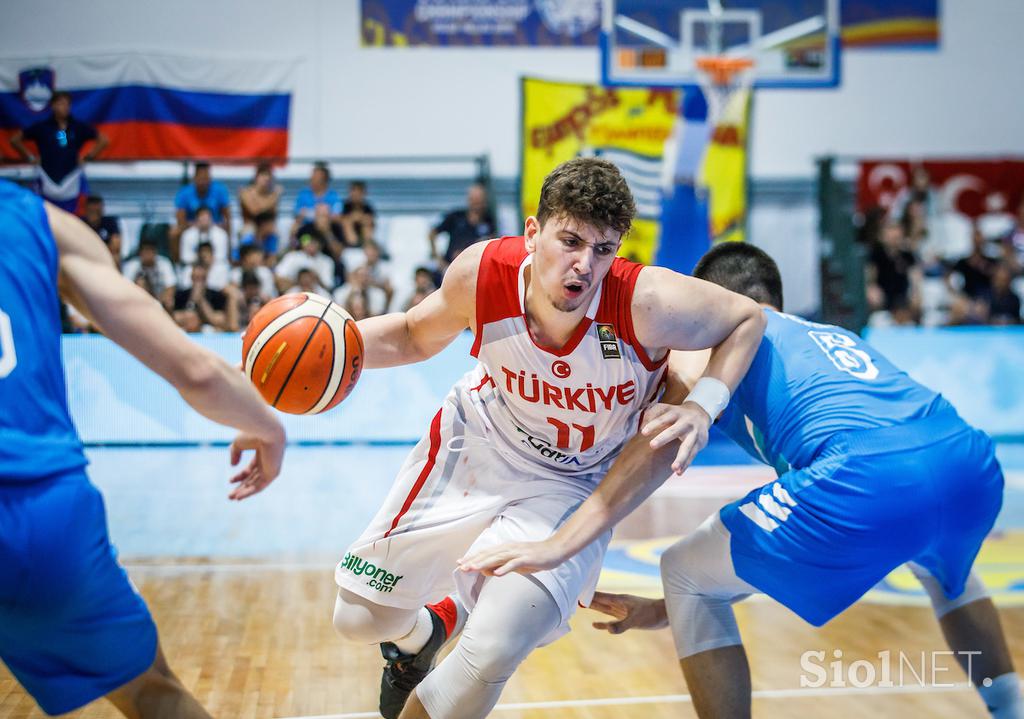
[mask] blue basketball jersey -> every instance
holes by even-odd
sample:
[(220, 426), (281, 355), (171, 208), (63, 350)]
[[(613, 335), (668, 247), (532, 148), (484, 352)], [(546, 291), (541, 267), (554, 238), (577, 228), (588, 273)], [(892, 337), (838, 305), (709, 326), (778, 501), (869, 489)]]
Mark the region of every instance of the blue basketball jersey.
[(40, 479), (83, 467), (86, 463), (81, 443), (69, 413), (61, 354), (61, 329), (60, 308), (57, 291), (58, 253), (41, 200), (36, 195), (7, 181), (0, 180), (0, 483)]
[(911, 379), (858, 336), (839, 327), (815, 323), (779, 312), (765, 309), (767, 324), (763, 340), (749, 370), (717, 424), (753, 457), (774, 467), (781, 474), (789, 468), (800, 469), (809, 466), (827, 440), (840, 431), (886, 427), (925, 417), (951, 406), (944, 398)]

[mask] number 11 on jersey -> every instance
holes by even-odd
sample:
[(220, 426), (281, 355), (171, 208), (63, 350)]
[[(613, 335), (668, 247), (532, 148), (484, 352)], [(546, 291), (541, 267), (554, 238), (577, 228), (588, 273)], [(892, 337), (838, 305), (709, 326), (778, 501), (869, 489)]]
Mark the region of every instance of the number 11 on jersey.
[[(570, 445), (570, 426), (559, 420), (548, 416), (547, 422), (557, 429), (557, 442), (556, 446), (560, 449), (568, 449)], [(579, 451), (584, 452), (589, 449), (594, 445), (595, 437), (595, 430), (593, 426), (583, 426), (573, 423), (571, 426), (580, 432), (582, 436), (582, 442)]]

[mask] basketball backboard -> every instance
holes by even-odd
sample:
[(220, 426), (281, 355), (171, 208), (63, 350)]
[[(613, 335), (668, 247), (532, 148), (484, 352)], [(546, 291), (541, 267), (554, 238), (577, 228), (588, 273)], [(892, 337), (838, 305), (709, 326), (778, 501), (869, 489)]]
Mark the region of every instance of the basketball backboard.
[(603, 0), (603, 30), (601, 40), (602, 78), (605, 85), (676, 86), (699, 85), (698, 58), (706, 56), (748, 57), (754, 61), (753, 86), (760, 88), (790, 88), (835, 87), (840, 81), (839, 0)]

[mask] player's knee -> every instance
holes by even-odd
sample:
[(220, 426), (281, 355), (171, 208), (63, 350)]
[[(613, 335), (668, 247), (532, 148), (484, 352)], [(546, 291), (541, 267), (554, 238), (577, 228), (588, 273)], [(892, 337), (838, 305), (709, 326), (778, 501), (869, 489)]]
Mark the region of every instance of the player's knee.
[(403, 610), (372, 604), (341, 589), (336, 601), (333, 617), (333, 625), (339, 635), (350, 642), (364, 644), (376, 644), (400, 638), (410, 631), (415, 622), (416, 610)]
[(519, 637), (500, 636), (496, 633), (489, 633), (487, 637), (464, 636), (460, 639), (459, 650), (463, 653), (467, 666), (478, 681), (489, 684), (503, 683), (508, 679), (533, 648), (533, 642), (525, 642)]
[(695, 594), (696, 586), (689, 560), (695, 549), (691, 537), (685, 537), (666, 549), (660, 557), (660, 568), (663, 584), (666, 590), (676, 594)]

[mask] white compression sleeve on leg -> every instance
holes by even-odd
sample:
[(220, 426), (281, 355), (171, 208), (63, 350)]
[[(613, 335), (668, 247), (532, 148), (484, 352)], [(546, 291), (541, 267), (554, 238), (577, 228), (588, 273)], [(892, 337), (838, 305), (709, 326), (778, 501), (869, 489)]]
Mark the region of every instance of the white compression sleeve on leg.
[(684, 658), (701, 652), (742, 643), (731, 604), (758, 591), (735, 574), (730, 552), (730, 535), (716, 512), (691, 533), (665, 551), (661, 559), (661, 570), (665, 593), (666, 606), (679, 658)]
[(455, 648), (414, 691), (431, 719), (470, 719), (487, 716), (497, 702), (505, 683), (522, 660), (563, 621), (557, 603), (543, 586), (531, 577), (518, 574), (510, 574), (505, 576), (488, 578)]
[(988, 594), (984, 585), (973, 571), (969, 575), (965, 584), (964, 590), (959, 596), (952, 598), (947, 598), (944, 591), (938, 581), (923, 567), (913, 562), (908, 562), (907, 566), (919, 581), (929, 596), (936, 616), (940, 619), (950, 612), (978, 600), (986, 598)]

